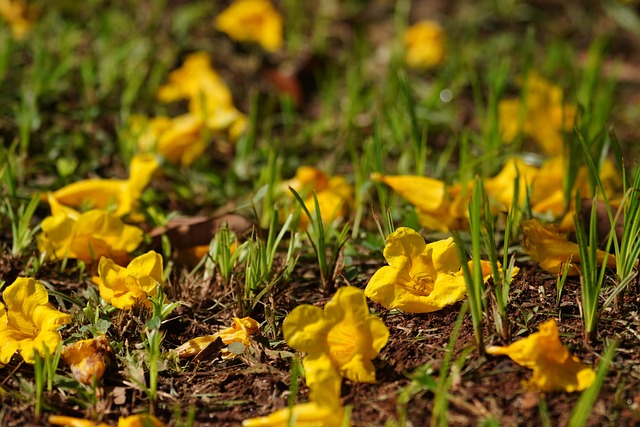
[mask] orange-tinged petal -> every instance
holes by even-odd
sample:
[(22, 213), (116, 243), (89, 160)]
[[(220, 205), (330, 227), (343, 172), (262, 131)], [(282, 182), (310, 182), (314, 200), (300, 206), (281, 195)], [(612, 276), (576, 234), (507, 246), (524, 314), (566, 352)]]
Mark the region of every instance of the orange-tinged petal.
[[(228, 345), (235, 342), (240, 342), (247, 346), (250, 345), (250, 336), (259, 330), (259, 323), (250, 317), (243, 318), (233, 318), (233, 325), (218, 332), (219, 333), (194, 338), (181, 345), (174, 350), (180, 357), (184, 358), (194, 356), (203, 350), (218, 338), (220, 338), (224, 344)], [(232, 355), (232, 353), (227, 353)]]
[(595, 378), (595, 371), (583, 364), (564, 347), (560, 341), (556, 321), (552, 319), (540, 325), (539, 332), (533, 334), (506, 347), (499, 347), (493, 346), (487, 348), (487, 353), (495, 355), (508, 355), (515, 363), (533, 370), (533, 374), (530, 380), (529, 385), (542, 391), (557, 391), (562, 390), (570, 392), (583, 390), (591, 385)]
[(54, 425), (73, 427), (111, 427), (107, 424), (103, 423), (99, 423), (89, 420), (59, 415), (51, 415), (48, 419), (48, 423)]

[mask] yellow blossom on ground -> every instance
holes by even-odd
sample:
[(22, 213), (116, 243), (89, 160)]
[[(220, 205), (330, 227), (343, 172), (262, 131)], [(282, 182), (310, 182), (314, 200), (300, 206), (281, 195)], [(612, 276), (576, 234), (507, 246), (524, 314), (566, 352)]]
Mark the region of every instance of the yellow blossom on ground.
[(10, 25), (13, 36), (14, 37), (19, 40), (23, 39), (27, 36), (31, 29), (35, 20), (36, 10), (33, 6), (28, 5), (27, 0), (0, 0), (0, 14), (6, 23)]
[(138, 148), (143, 152), (151, 152), (159, 154), (170, 163), (188, 166), (205, 150), (206, 146), (202, 130), (204, 123), (199, 115), (188, 113), (172, 118), (161, 116), (150, 119), (146, 119), (139, 117), (134, 118), (132, 125), (133, 131), (138, 143)]
[(545, 153), (552, 155), (560, 155), (563, 151), (563, 133), (571, 131), (576, 115), (575, 107), (564, 103), (562, 89), (545, 80), (536, 72), (530, 72), (524, 83), (524, 100), (514, 99), (508, 99), (500, 101), (498, 108), (500, 127), (503, 140), (507, 143), (512, 142), (520, 132), (530, 136), (535, 140)]
[[(174, 351), (177, 352), (178, 356), (184, 358), (194, 356), (202, 351), (210, 344), (220, 338), (222, 342), (226, 345), (236, 342), (240, 342), (246, 346), (250, 346), (250, 336), (259, 330), (259, 326), (258, 322), (250, 317), (243, 318), (233, 318), (233, 326), (221, 330), (215, 334), (198, 337), (190, 340), (176, 348)], [(223, 357), (227, 356), (231, 357), (235, 355), (224, 348), (222, 351)]]
[[(164, 131), (171, 130), (174, 135), (165, 136), (162, 146), (165, 152), (172, 151), (168, 148), (174, 145), (185, 145), (183, 139), (194, 133), (198, 125), (202, 125), (212, 132), (228, 131), (230, 140), (234, 141), (245, 129), (247, 125), (246, 117), (234, 106), (231, 92), (223, 80), (211, 66), (210, 56), (204, 52), (199, 52), (188, 55), (185, 59), (183, 65), (169, 74), (168, 82), (159, 88), (158, 97), (162, 102), (172, 102), (185, 99), (189, 101), (189, 113), (174, 123), (166, 124), (166, 118), (161, 120), (160, 125)], [(152, 140), (159, 143), (160, 136), (156, 135)], [(193, 159), (200, 153), (190, 155)], [(200, 141), (204, 145), (207, 141)]]
[(283, 25), (281, 15), (269, 0), (237, 0), (215, 18), (215, 26), (218, 30), (227, 34), (234, 40), (244, 42), (255, 42), (259, 44), (267, 51), (276, 51), (281, 47), (283, 39), (282, 32)]
[(411, 26), (404, 35), (404, 41), (406, 53), (406, 62), (410, 67), (423, 68), (432, 68), (441, 64), (445, 58), (446, 50), (446, 39), (445, 34), (442, 28), (437, 22), (428, 20), (423, 20)]
[(158, 162), (154, 155), (145, 154), (136, 156), (131, 160), (130, 176), (127, 180), (117, 179), (92, 179), (79, 181), (66, 186), (52, 193), (51, 197), (64, 206), (76, 207), (86, 206), (96, 209), (112, 210), (114, 215), (121, 216), (131, 213), (136, 207), (144, 189), (150, 181), (158, 166)]
[(95, 338), (78, 341), (64, 347), (61, 355), (63, 360), (70, 366), (72, 373), (77, 380), (84, 384), (91, 385), (94, 381), (100, 381), (103, 375), (112, 355), (112, 350), (108, 340), (103, 334)]
[[(120, 418), (116, 427), (165, 427), (164, 423), (154, 416), (145, 414), (143, 415), (138, 414)], [(109, 424), (61, 415), (52, 415), (48, 418), (48, 422), (53, 425), (73, 427), (111, 427)]]
[(143, 239), (143, 233), (140, 228), (125, 224), (117, 217), (107, 211), (95, 209), (81, 214), (67, 207), (60, 212), (44, 219), (40, 226), (42, 231), (38, 239), (38, 247), (41, 252), (47, 252), (47, 258), (61, 260), (67, 258), (78, 259), (86, 263), (97, 261), (101, 256), (106, 256), (121, 262), (126, 262), (129, 258), (128, 253), (136, 249)]
[[(329, 365), (344, 377), (357, 382), (375, 382), (375, 369), (371, 361), (388, 341), (389, 330), (380, 319), (370, 314), (363, 291), (354, 287), (341, 287), (329, 302), (325, 304), (324, 310), (318, 307), (305, 304), (297, 307), (287, 316), (283, 324), (284, 337), (289, 346), (299, 351), (307, 353), (303, 361), (309, 386), (320, 381), (316, 374), (327, 370), (315, 369), (317, 363), (324, 363), (329, 360)], [(311, 363), (312, 369), (308, 368)]]
[(154, 251), (149, 252), (137, 257), (130, 262), (126, 268), (118, 265), (111, 258), (101, 257), (98, 267), (99, 277), (93, 280), (98, 284), (101, 297), (108, 303), (119, 309), (129, 309), (135, 306), (150, 305), (148, 297), (157, 295), (157, 285), (164, 286), (163, 275), (163, 263), (162, 256)]
[(545, 392), (556, 391), (564, 391), (571, 392), (584, 390), (592, 384), (595, 379), (595, 372), (589, 367), (581, 363), (579, 359), (571, 354), (562, 344), (559, 338), (556, 320), (552, 319), (540, 325), (539, 331), (506, 347), (491, 346), (486, 349), (487, 353), (494, 355), (508, 355), (515, 363), (533, 370), (533, 374), (526, 386)]
[(5, 304), (0, 304), (0, 367), (8, 363), (16, 351), (20, 353), (25, 362), (33, 364), (35, 350), (44, 358), (47, 348), (50, 354), (54, 353), (58, 345), (62, 340), (57, 328), (71, 321), (71, 316), (55, 309), (49, 302), (48, 292), (43, 284), (32, 278), (18, 278), (1, 293)]
[(389, 186), (402, 197), (416, 207), (420, 224), (430, 229), (442, 231), (448, 231), (468, 228), (468, 197), (463, 197), (462, 188), (459, 184), (448, 188), (443, 181), (428, 177), (412, 175), (382, 175), (378, 173), (373, 173), (371, 179), (376, 182), (381, 182)]
[[(348, 216), (349, 209), (353, 202), (354, 192), (353, 187), (341, 176), (336, 176), (329, 178), (325, 173), (318, 169), (308, 166), (302, 166), (297, 169), (296, 174), (293, 179), (283, 182), (282, 187), (283, 191), (287, 191), (288, 187), (293, 188), (303, 199), (307, 208), (313, 216), (315, 212), (315, 204), (313, 196), (313, 191), (315, 191), (323, 223), (328, 224), (336, 220), (343, 219)], [(308, 227), (310, 220), (304, 212), (300, 215), (299, 224), (300, 228), (304, 229)]]
[[(411, 228), (401, 227), (387, 237), (384, 255), (389, 265), (381, 268), (373, 275), (366, 287), (365, 293), (367, 297), (389, 309), (395, 308), (408, 312), (418, 313), (436, 311), (463, 299), (466, 295), (466, 285), (458, 255), (453, 238), (426, 244), (422, 236)], [(491, 275), (491, 265), (485, 261), (481, 261), (485, 282)], [(517, 268), (513, 274), (517, 273)]]
[[(532, 260), (538, 263), (542, 269), (553, 274), (559, 274), (563, 269), (565, 262), (571, 262), (571, 266), (568, 273), (570, 275), (578, 275), (579, 271), (577, 267), (580, 263), (580, 253), (579, 246), (575, 243), (569, 242), (564, 235), (556, 232), (550, 226), (546, 226), (536, 219), (522, 221), (520, 225), (523, 236), (523, 250), (528, 253)], [(606, 253), (598, 249), (597, 254), (598, 262), (600, 265), (607, 256), (607, 266), (614, 269), (616, 265), (615, 255)]]

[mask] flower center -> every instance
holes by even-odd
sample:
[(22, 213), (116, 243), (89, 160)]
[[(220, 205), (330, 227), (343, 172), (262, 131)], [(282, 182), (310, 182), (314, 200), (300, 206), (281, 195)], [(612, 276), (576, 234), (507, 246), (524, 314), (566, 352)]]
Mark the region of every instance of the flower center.
[(434, 281), (429, 274), (423, 272), (419, 272), (416, 274), (402, 274), (399, 278), (398, 284), (404, 288), (409, 292), (415, 295), (422, 296), (426, 296), (430, 295), (434, 288)]
[(327, 341), (330, 351), (331, 357), (337, 362), (340, 367), (351, 361), (360, 349), (362, 341), (361, 333), (355, 325), (350, 322), (342, 321), (334, 326), (329, 332), (327, 336)]

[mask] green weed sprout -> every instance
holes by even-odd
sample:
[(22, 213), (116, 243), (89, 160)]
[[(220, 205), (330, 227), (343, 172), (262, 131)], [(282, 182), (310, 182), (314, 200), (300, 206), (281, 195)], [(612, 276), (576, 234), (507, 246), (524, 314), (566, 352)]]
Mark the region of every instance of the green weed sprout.
[(592, 385), (584, 390), (572, 412), (568, 425), (570, 427), (579, 427), (586, 426), (589, 416), (593, 412), (593, 407), (608, 371), (617, 347), (617, 342), (615, 341), (608, 344), (596, 370), (596, 378)]
[(293, 243), (295, 239), (295, 235), (291, 238), (288, 252), (284, 262), (284, 268), (278, 274), (274, 273), (274, 265), (277, 251), (293, 220), (293, 214), (290, 214), (278, 232), (279, 218), (277, 207), (272, 215), (266, 243), (255, 237), (236, 250), (242, 252), (241, 256), (245, 265), (244, 287), (238, 294), (239, 303), (244, 316), (252, 311), (258, 303), (273, 287), (284, 276), (290, 274), (296, 262), (293, 253)]
[(471, 271), (466, 260), (466, 254), (463, 242), (458, 233), (454, 233), (454, 237), (467, 289), (468, 298), (476, 341), (480, 353), (484, 355), (485, 351), (483, 336), (483, 325), (484, 291), (485, 287), (483, 279), (482, 268), (480, 263), (482, 236), (482, 218), (483, 184), (482, 179), (478, 177), (475, 183), (469, 208), (469, 217), (472, 247), (473, 270)]
[(34, 236), (39, 230), (39, 225), (31, 227), (30, 222), (37, 207), (40, 199), (38, 195), (33, 195), (27, 204), (20, 202), (16, 210), (9, 200), (5, 198), (4, 203), (4, 209), (7, 214), (11, 224), (12, 238), (12, 244), (11, 255), (15, 257), (19, 257), (32, 241)]
[(48, 392), (52, 392), (53, 388), (53, 379), (60, 361), (62, 346), (62, 342), (59, 342), (57, 347), (53, 354), (50, 352), (48, 347), (44, 346), (45, 355), (43, 356), (36, 350), (34, 350), (34, 373), (36, 400), (35, 405), (35, 415), (37, 419), (39, 419), (42, 411), (43, 399), (43, 394), (45, 387), (45, 383)]
[[(331, 234), (325, 233), (325, 229), (316, 192), (314, 191), (313, 195), (315, 207), (315, 213), (312, 215), (299, 194), (293, 188), (289, 187), (289, 189), (292, 193), (309, 219), (309, 226), (307, 234), (314, 250), (317, 256), (318, 263), (320, 268), (321, 282), (321, 286), (324, 290), (328, 290), (332, 284), (340, 252), (349, 238), (349, 225), (345, 224), (341, 231), (335, 235), (335, 238), (330, 240)], [(327, 248), (331, 248), (331, 253), (330, 258), (327, 257)], [(330, 231), (334, 230), (333, 226)]]

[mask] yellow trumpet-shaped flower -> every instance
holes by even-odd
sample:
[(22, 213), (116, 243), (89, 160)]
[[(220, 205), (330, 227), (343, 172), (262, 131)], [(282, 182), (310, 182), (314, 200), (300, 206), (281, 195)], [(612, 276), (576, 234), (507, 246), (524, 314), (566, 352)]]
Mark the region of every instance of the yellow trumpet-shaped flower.
[[(137, 414), (122, 418), (121, 416), (116, 427), (163, 427), (166, 425), (153, 415), (141, 414)], [(83, 419), (59, 415), (52, 415), (48, 418), (48, 422), (53, 425), (73, 427), (112, 427), (109, 424)]]
[(107, 302), (119, 309), (129, 309), (134, 306), (149, 305), (148, 297), (157, 295), (157, 285), (164, 286), (163, 275), (163, 263), (161, 255), (153, 251), (151, 251), (132, 260), (127, 267), (121, 267), (112, 260), (105, 257), (101, 258), (98, 267), (99, 278), (94, 280), (98, 284), (101, 297)]
[(96, 209), (113, 210), (113, 215), (122, 216), (132, 212), (136, 208), (139, 199), (144, 189), (148, 184), (159, 163), (154, 155), (137, 155), (132, 159), (129, 178), (125, 180), (115, 179), (92, 179), (79, 181), (66, 186), (52, 193), (52, 197), (60, 204), (73, 207), (88, 206)]
[[(356, 382), (375, 382), (375, 369), (371, 361), (388, 341), (389, 332), (383, 322), (370, 314), (363, 291), (353, 287), (341, 287), (323, 309), (309, 305), (298, 306), (288, 315), (283, 324), (284, 338), (291, 347), (307, 354), (303, 362), (307, 367), (310, 363), (315, 367), (314, 362), (327, 357), (332, 367), (344, 377)], [(308, 386), (321, 381), (317, 376), (321, 369), (306, 369)]]
[(552, 155), (560, 155), (563, 151), (563, 132), (571, 131), (576, 115), (575, 107), (564, 103), (562, 89), (550, 83), (544, 79), (536, 72), (532, 72), (527, 76), (524, 86), (524, 102), (517, 99), (508, 99), (500, 101), (498, 109), (502, 138), (507, 143), (512, 142), (519, 133), (531, 136), (546, 153)]
[(539, 331), (506, 347), (491, 346), (486, 349), (487, 353), (494, 355), (508, 355), (515, 363), (533, 370), (532, 378), (526, 383), (527, 386), (544, 392), (557, 391), (564, 391), (571, 392), (583, 390), (591, 385), (595, 379), (595, 372), (589, 367), (583, 364), (564, 347), (559, 338), (556, 320), (552, 319), (540, 325)]
[(466, 288), (464, 277), (459, 273), (461, 266), (452, 238), (427, 245), (420, 234), (407, 227), (401, 227), (387, 237), (384, 255), (389, 265), (381, 268), (373, 275), (365, 289), (365, 296), (388, 308), (395, 308), (408, 312), (428, 312), (435, 311), (461, 300), (466, 296)]
[(108, 340), (103, 334), (95, 338), (78, 341), (63, 348), (62, 355), (63, 360), (70, 366), (72, 373), (77, 380), (84, 384), (91, 385), (94, 380), (100, 381), (103, 375), (112, 355), (112, 350)]
[[(257, 321), (249, 317), (243, 318), (233, 318), (233, 326), (221, 330), (215, 334), (198, 337), (190, 340), (175, 349), (179, 357), (184, 358), (194, 356), (206, 348), (210, 344), (219, 338), (226, 345), (236, 342), (240, 342), (246, 346), (250, 346), (250, 336), (259, 330), (259, 325)], [(234, 355), (223, 348), (222, 352), (224, 356), (232, 357)]]
[[(544, 225), (536, 219), (522, 221), (520, 225), (523, 235), (523, 249), (530, 255), (531, 259), (539, 264), (541, 268), (550, 273), (557, 274), (561, 272), (565, 263), (570, 262), (572, 264), (569, 270), (569, 275), (578, 275), (579, 271), (577, 267), (580, 263), (580, 253), (579, 246), (575, 243), (569, 242), (565, 236), (556, 232), (550, 227)], [(615, 255), (606, 253), (598, 249), (597, 254), (598, 263), (602, 264), (606, 255), (607, 259), (607, 266), (614, 269), (616, 265)]]
[[(366, 287), (365, 293), (367, 297), (389, 309), (395, 308), (408, 312), (418, 313), (436, 311), (463, 299), (466, 295), (466, 286), (460, 262), (453, 238), (426, 244), (421, 235), (410, 228), (401, 227), (387, 237), (384, 255), (389, 265), (381, 268), (373, 275)], [(491, 264), (486, 261), (480, 261), (485, 282), (491, 277)], [(515, 268), (511, 274), (516, 275), (519, 270)]]
[(0, 366), (6, 365), (17, 350), (26, 362), (33, 364), (36, 350), (44, 358), (47, 349), (50, 354), (54, 353), (62, 338), (57, 330), (60, 326), (70, 322), (71, 316), (55, 309), (49, 302), (48, 292), (43, 284), (32, 278), (18, 278), (1, 293), (5, 304), (0, 304)]
[(227, 34), (234, 40), (246, 42), (255, 42), (259, 44), (267, 51), (276, 51), (281, 47), (283, 39), (282, 32), (283, 25), (281, 16), (270, 1), (266, 0), (237, 0), (215, 18), (215, 26), (218, 30)]
[(63, 208), (54, 204), (57, 210), (55, 214), (44, 219), (41, 225), (42, 232), (39, 237), (38, 244), (40, 252), (46, 252), (48, 258), (61, 260), (67, 258), (78, 259), (86, 263), (97, 261), (101, 256), (106, 256), (125, 263), (129, 258), (127, 253), (136, 249), (143, 239), (143, 233), (140, 228), (125, 224), (117, 217), (106, 211), (97, 209), (82, 213), (77, 212), (70, 208)]
[(406, 52), (406, 62), (410, 67), (423, 68), (432, 68), (441, 64), (445, 58), (446, 50), (446, 39), (445, 34), (442, 28), (437, 22), (428, 20), (423, 20), (411, 26), (404, 35), (404, 41)]

